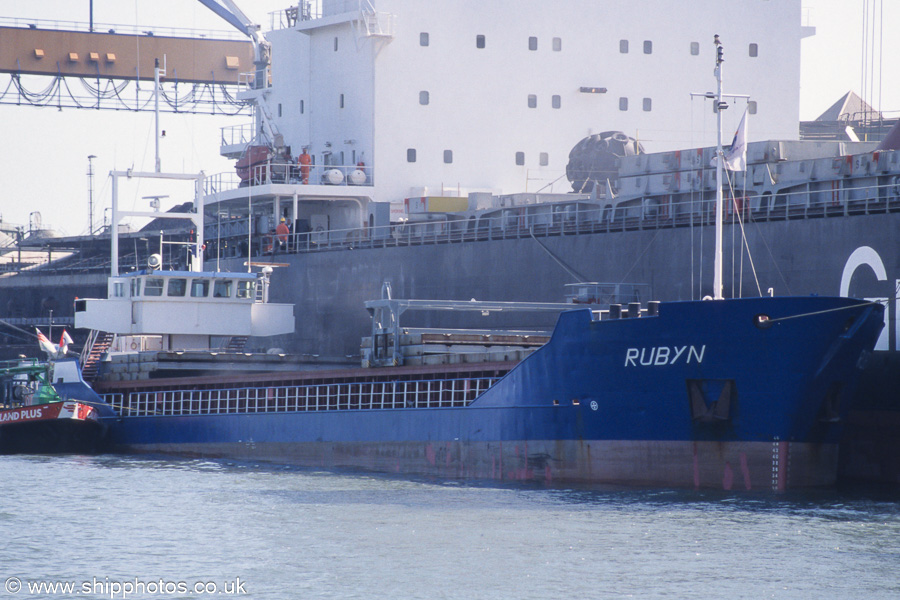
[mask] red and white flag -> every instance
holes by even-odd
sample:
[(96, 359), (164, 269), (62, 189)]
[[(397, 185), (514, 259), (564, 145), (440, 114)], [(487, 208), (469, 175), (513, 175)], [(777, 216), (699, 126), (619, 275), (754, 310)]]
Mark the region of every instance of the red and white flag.
[(60, 357), (65, 357), (68, 351), (68, 345), (74, 342), (65, 329), (64, 329), (60, 338), (59, 345), (58, 343), (59, 353)]
[(41, 349), (45, 351), (50, 357), (54, 357), (57, 353), (57, 347), (38, 329), (36, 329), (39, 343)]

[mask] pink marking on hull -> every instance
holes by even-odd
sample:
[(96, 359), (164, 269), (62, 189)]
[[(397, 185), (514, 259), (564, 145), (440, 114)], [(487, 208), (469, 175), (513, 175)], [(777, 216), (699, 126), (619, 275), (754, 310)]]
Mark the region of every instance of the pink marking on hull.
[(740, 456), (740, 465), (744, 480), (745, 488), (748, 492), (751, 488), (751, 481), (746, 453), (741, 451)]
[(552, 476), (552, 472), (550, 467), (548, 463), (546, 466), (545, 464), (545, 481), (548, 483), (552, 482), (553, 477)]
[(733, 484), (734, 476), (732, 466), (731, 468), (730, 462), (726, 461), (724, 470), (723, 479), (723, 489), (731, 491)]
[(700, 485), (699, 465), (698, 461), (697, 444), (695, 441), (693, 444), (693, 473), (694, 485), (695, 489), (699, 489)]
[(434, 449), (431, 443), (426, 444), (426, 459), (430, 465), (434, 466), (436, 463), (436, 458)]

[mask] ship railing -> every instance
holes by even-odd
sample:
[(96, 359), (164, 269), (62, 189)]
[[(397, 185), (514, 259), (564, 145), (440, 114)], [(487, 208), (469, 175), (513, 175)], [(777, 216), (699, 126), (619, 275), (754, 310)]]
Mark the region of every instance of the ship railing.
[(245, 91), (264, 89), (272, 86), (272, 77), (270, 67), (266, 67), (252, 71), (242, 72), (238, 74), (238, 83)]
[[(276, 252), (296, 253), (396, 246), (410, 246), (581, 234), (713, 225), (715, 220), (714, 192), (708, 190), (688, 194), (641, 198), (631, 205), (621, 205), (615, 208), (580, 201), (547, 207), (536, 205), (503, 209), (488, 215), (448, 215), (442, 218), (417, 222), (411, 221), (381, 226), (311, 231), (307, 222), (302, 230), (292, 232), (283, 246), (273, 244), (272, 237), (259, 236), (253, 240), (252, 254), (258, 255)], [(820, 218), (900, 212), (900, 179), (881, 185), (865, 185), (849, 180), (824, 181), (819, 188), (794, 189), (777, 193), (739, 194), (727, 200), (724, 209), (724, 222), (729, 225), (790, 219)], [(246, 240), (232, 240), (222, 231), (219, 244), (207, 252), (208, 259), (214, 257), (247, 256)], [(238, 235), (247, 236), (245, 225)], [(208, 182), (214, 186), (218, 180), (213, 178)], [(215, 236), (207, 233), (208, 242)]]
[(301, 165), (294, 161), (290, 162), (271, 160), (251, 166), (242, 178), (237, 172), (225, 172), (208, 176), (205, 181), (204, 193), (208, 195), (217, 194), (251, 186), (278, 184), (311, 185), (344, 186), (370, 186), (374, 184), (374, 168), (369, 165)]
[(42, 19), (7, 17), (0, 17), (0, 26), (46, 30), (88, 32), (134, 36), (159, 36), (183, 38), (206, 38), (216, 40), (231, 40), (242, 41), (246, 40), (246, 36), (233, 30), (221, 30), (150, 26), (135, 26), (118, 23), (105, 23), (50, 19)]
[(298, 22), (321, 18), (322, 14), (320, 1), (302, 0), (294, 5), (278, 11), (273, 11), (269, 13), (269, 26), (270, 30), (286, 29), (295, 27)]
[(253, 140), (255, 133), (255, 129), (253, 123), (245, 123), (237, 125), (221, 127), (221, 136), (220, 147), (237, 146), (246, 146)]
[(123, 417), (209, 415), (327, 411), (456, 408), (468, 406), (498, 380), (500, 376), (482, 376), (429, 379), (355, 381), (279, 386), (168, 390), (102, 394), (103, 399)]

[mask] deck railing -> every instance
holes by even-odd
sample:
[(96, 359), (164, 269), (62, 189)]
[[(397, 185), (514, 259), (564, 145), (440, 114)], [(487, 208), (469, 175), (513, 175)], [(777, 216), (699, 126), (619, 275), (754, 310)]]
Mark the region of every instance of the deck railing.
[[(661, 203), (649, 200), (636, 205), (611, 209), (582, 201), (562, 204), (538, 204), (499, 209), (491, 214), (465, 217), (452, 215), (446, 220), (432, 220), (363, 228), (293, 232), (283, 241), (273, 234), (252, 237), (252, 254), (299, 253), (366, 248), (439, 244), (554, 236), (714, 225), (714, 199), (706, 192), (686, 201)], [(827, 218), (900, 212), (900, 190), (896, 184), (775, 194), (748, 195), (725, 201), (724, 222), (728, 225), (796, 219)], [(247, 255), (246, 220), (241, 232), (230, 239), (222, 229), (217, 237), (215, 223), (206, 228), (207, 258), (241, 256)]]
[(467, 406), (498, 380), (499, 376), (485, 376), (435, 379), (387, 381), (349, 381), (332, 383), (212, 389), (192, 389), (101, 394), (103, 398), (122, 417), (149, 416), (219, 415), (232, 414), (350, 410), (376, 410), (414, 408), (454, 408)]

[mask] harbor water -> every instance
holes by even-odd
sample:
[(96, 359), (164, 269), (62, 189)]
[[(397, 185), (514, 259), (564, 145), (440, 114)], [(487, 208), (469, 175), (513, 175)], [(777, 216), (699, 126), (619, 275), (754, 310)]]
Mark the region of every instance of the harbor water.
[(424, 599), (685, 598), (896, 599), (900, 596), (900, 490), (834, 490), (784, 494), (757, 492), (741, 494), (662, 490), (582, 489), (485, 485), (303, 470), (211, 461), (102, 455), (98, 456), (0, 456), (0, 478), (6, 484), (0, 509), (0, 570), (4, 598), (194, 598), (206, 596), (276, 599)]

